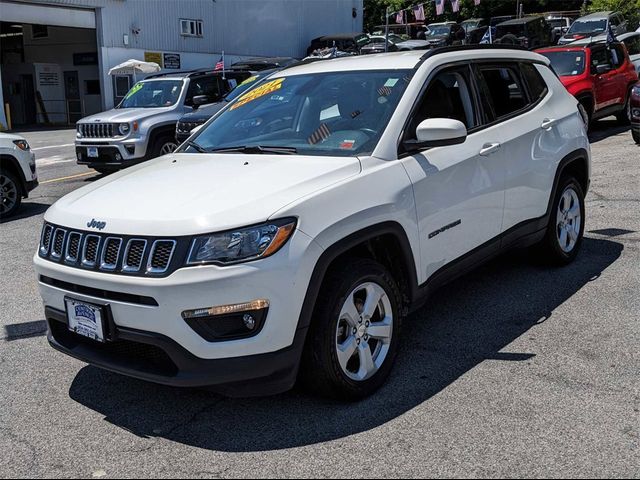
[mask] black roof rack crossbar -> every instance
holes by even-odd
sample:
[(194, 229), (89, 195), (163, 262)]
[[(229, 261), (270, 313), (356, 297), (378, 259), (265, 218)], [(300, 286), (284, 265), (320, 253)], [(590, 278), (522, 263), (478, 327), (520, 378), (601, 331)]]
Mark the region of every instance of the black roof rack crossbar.
[(459, 45), (440, 47), (434, 48), (428, 51), (421, 57), (421, 62), (436, 55), (460, 51), (479, 50), (507, 50), (530, 51), (528, 48), (517, 45), (501, 44), (474, 44), (470, 45)]

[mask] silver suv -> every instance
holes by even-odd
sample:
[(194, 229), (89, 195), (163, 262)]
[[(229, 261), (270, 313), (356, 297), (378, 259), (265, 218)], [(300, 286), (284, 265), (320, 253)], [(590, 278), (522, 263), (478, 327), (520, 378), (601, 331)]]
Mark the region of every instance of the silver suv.
[(250, 76), (250, 72), (240, 71), (226, 72), (223, 79), (222, 72), (210, 70), (156, 75), (135, 84), (118, 106), (114, 109), (84, 118), (77, 123), (76, 155), (78, 164), (86, 165), (102, 173), (108, 173), (153, 158), (173, 152), (178, 147), (174, 137), (176, 121), (187, 113), (191, 112), (200, 105), (211, 103), (219, 100), (239, 83)]

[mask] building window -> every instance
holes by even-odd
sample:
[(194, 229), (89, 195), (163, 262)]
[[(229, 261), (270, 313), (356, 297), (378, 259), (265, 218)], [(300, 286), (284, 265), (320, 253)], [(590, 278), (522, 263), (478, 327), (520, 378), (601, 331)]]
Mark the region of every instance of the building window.
[(100, 84), (99, 80), (85, 80), (85, 87), (86, 95), (100, 95), (101, 93), (100, 88)]
[(129, 76), (115, 76), (114, 80), (115, 82), (115, 96), (118, 98), (124, 98), (130, 90), (130, 80)]
[(203, 37), (203, 21), (199, 20), (181, 19), (180, 21), (181, 35), (184, 36)]
[(49, 36), (48, 26), (44, 25), (32, 25), (32, 39), (37, 39), (48, 38)]

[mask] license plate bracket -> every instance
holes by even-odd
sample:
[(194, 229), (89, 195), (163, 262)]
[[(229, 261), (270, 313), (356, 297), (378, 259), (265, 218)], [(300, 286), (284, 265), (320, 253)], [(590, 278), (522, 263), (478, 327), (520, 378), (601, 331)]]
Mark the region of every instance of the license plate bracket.
[(108, 306), (104, 305), (99, 305), (65, 296), (65, 302), (68, 326), (69, 330), (79, 335), (101, 343), (106, 343), (107, 339), (108, 323)]
[(87, 150), (87, 156), (90, 158), (99, 158), (99, 151), (97, 147), (88, 147)]

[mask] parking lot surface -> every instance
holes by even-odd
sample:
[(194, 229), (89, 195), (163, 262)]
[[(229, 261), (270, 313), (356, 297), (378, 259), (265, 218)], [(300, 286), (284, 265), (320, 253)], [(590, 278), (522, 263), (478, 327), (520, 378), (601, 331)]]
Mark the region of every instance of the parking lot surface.
[(557, 270), (534, 262), (527, 251), (508, 254), (440, 290), (405, 324), (401, 351), (389, 383), (371, 399), (355, 404), (342, 404), (314, 398), (298, 390), (272, 398), (228, 399), (204, 391), (172, 389), (126, 378), (91, 367), (54, 351), (47, 344), (42, 306), (31, 261), (37, 245), (44, 212), (56, 199), (100, 177), (96, 172), (74, 164), (74, 130), (23, 133), (36, 152), (41, 184), (16, 217), (0, 226), (0, 477), (70, 477), (336, 477), (441, 476), (640, 477), (640, 148), (633, 144), (629, 130), (605, 120), (592, 133), (593, 169), (583, 250), (574, 264)]

